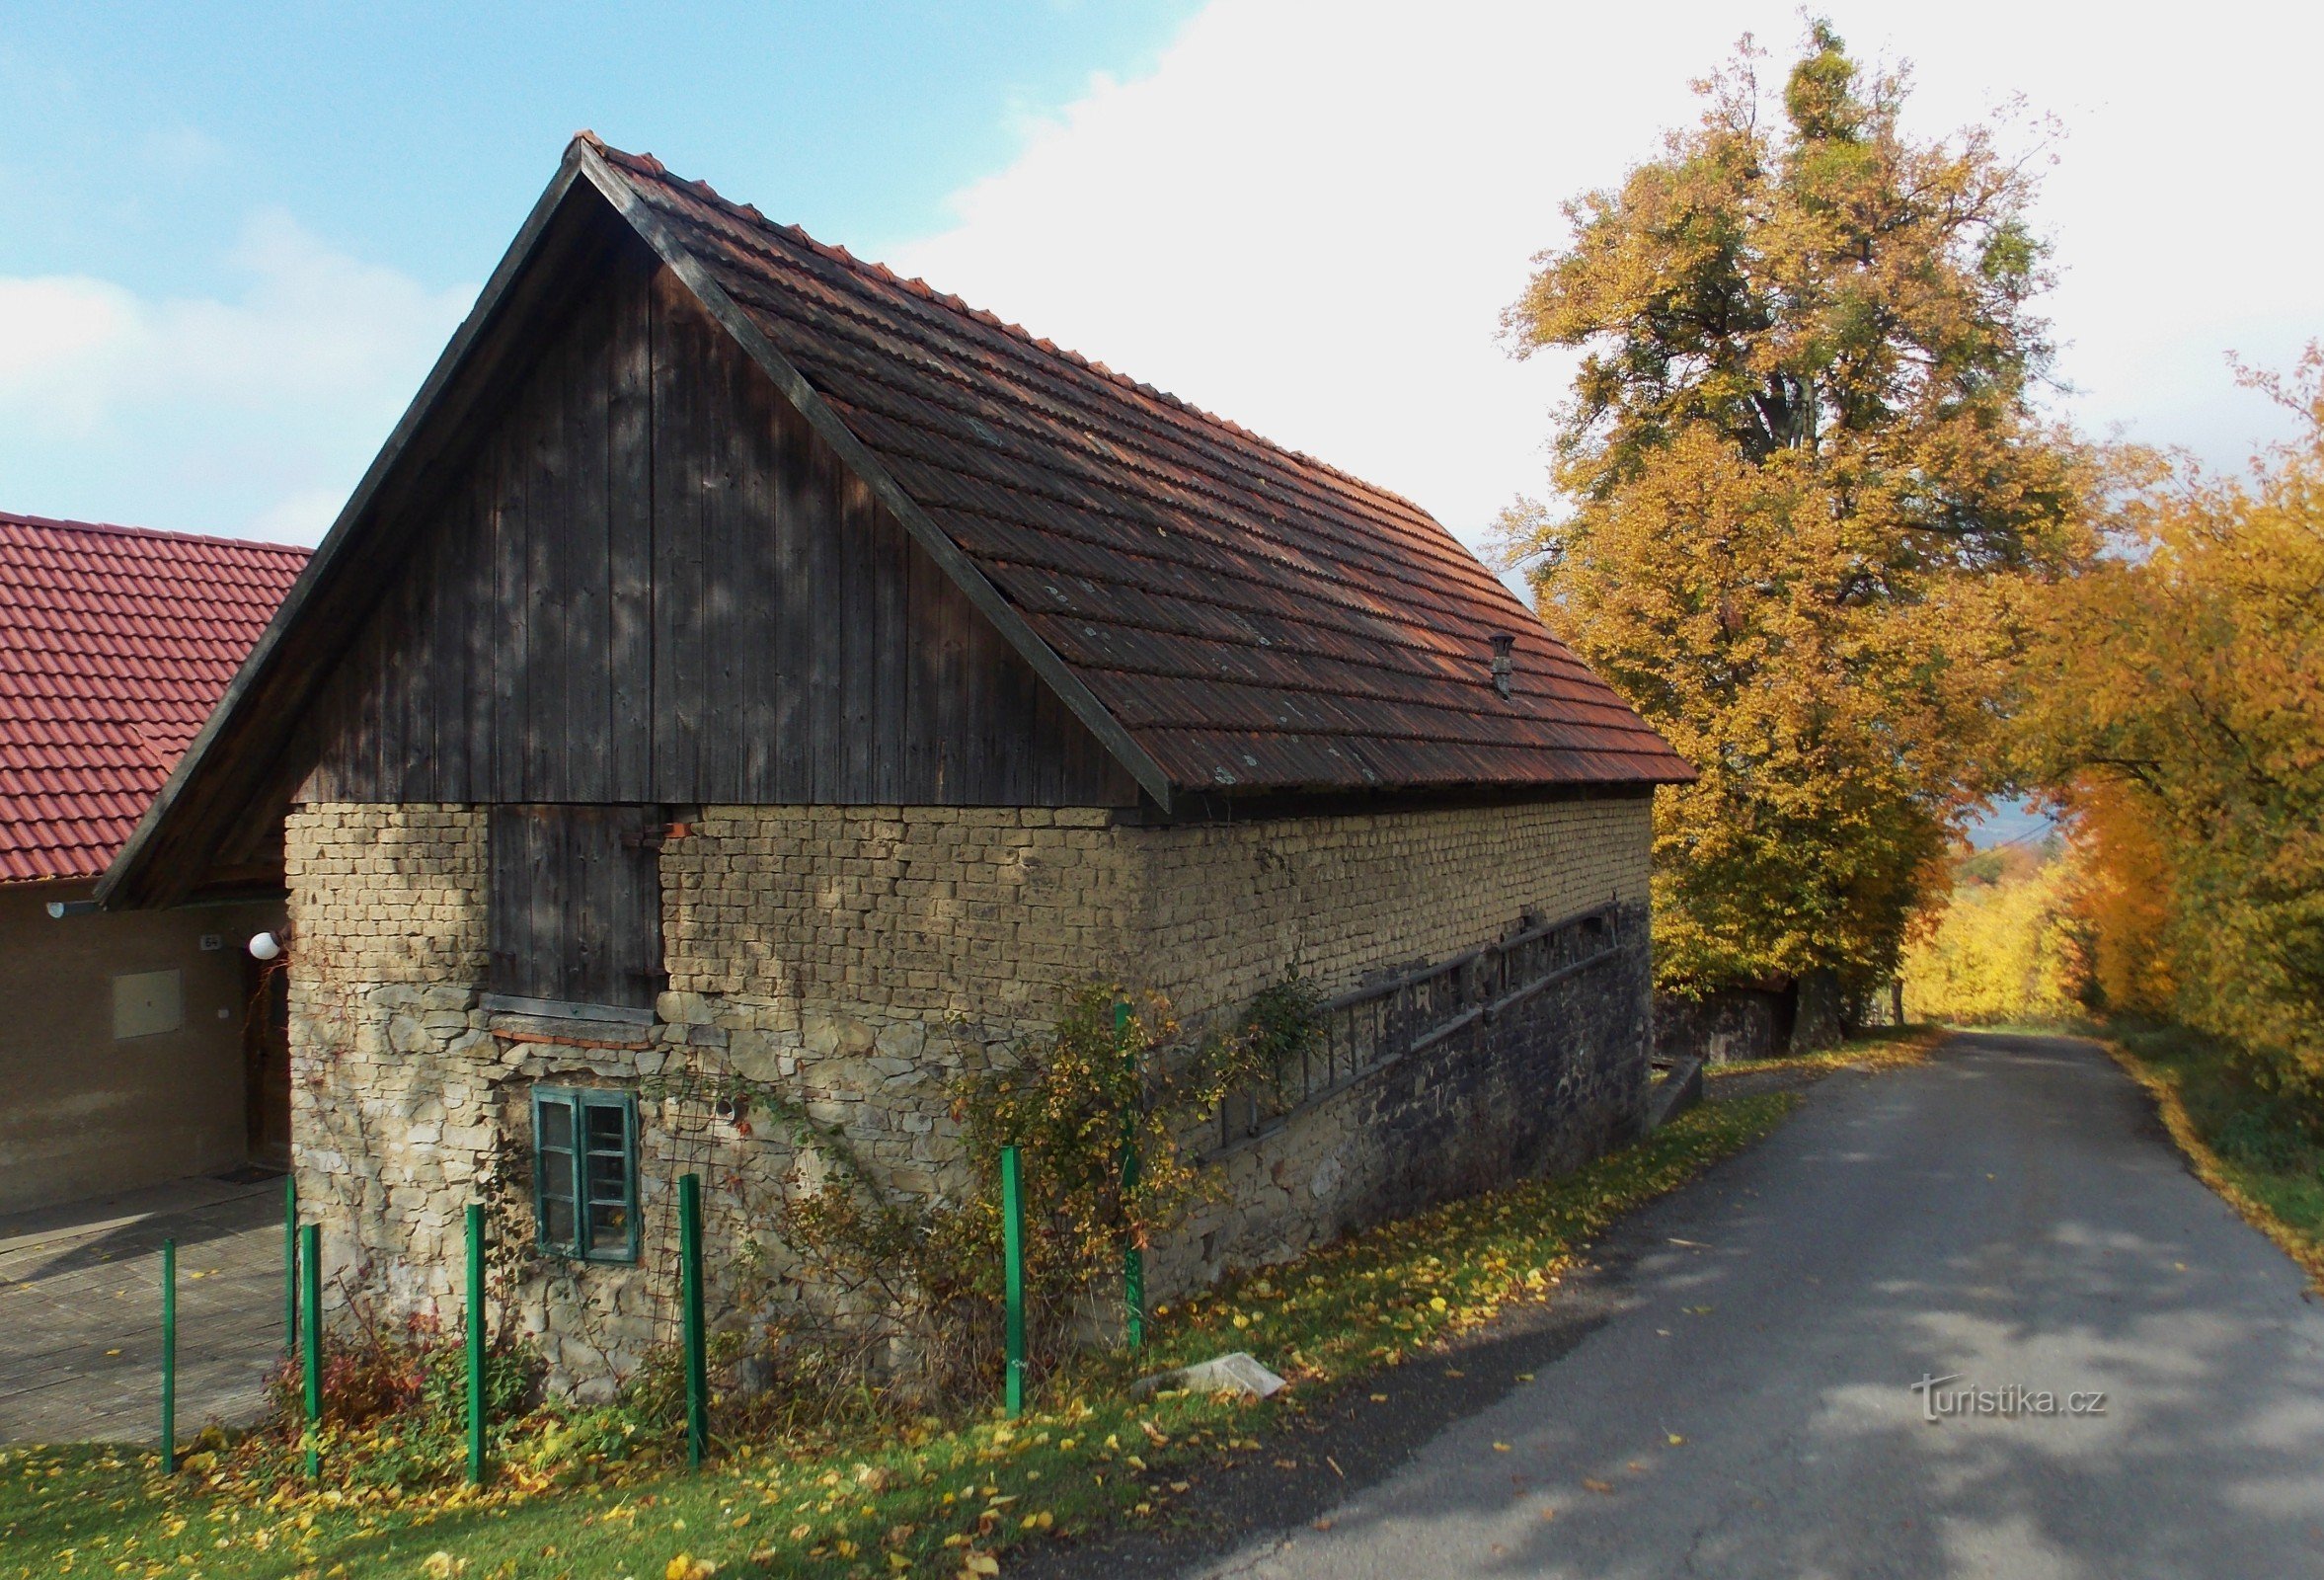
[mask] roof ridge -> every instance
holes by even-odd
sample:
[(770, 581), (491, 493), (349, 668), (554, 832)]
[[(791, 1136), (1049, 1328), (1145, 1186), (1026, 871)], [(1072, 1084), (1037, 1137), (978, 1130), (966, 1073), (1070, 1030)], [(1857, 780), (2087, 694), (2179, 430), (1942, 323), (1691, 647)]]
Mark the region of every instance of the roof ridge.
[(1017, 341), (1265, 448), (1278, 455), (1382, 499), (1404, 506), (1443, 528), (1431, 512), (1411, 498), (1356, 475), (1319, 457), (1275, 440), (1178, 395), (1135, 378), (965, 301), (955, 293), (941, 292), (918, 276), (904, 276), (882, 262), (857, 258), (845, 246), (822, 242), (797, 224), (772, 221), (752, 204), (737, 203), (720, 194), (707, 182), (676, 177), (656, 155), (619, 150), (585, 129), (576, 136), (612, 161), (633, 166), (656, 179), (667, 182), (753, 223), (786, 236), (816, 253), (995, 329)]
[(135, 538), (246, 549), (310, 557), (314, 550), (309, 546), (124, 525), (116, 523), (57, 518), (0, 510), (0, 525), (13, 525), (39, 529), (96, 533)]

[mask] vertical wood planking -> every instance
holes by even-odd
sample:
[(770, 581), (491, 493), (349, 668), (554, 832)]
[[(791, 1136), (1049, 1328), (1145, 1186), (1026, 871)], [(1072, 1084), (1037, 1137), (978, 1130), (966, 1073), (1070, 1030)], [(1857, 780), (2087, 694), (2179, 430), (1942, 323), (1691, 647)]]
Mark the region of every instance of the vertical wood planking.
[(650, 273), (635, 255), (626, 254), (617, 262), (614, 282), (617, 304), (608, 416), (609, 451), (608, 485), (610, 588), (608, 663), (610, 671), (610, 744), (612, 794), (617, 801), (642, 802), (654, 797), (654, 498), (652, 415), (654, 353)]
[(909, 619), (908, 546), (899, 525), (884, 511), (868, 512), (867, 529), (871, 574), (867, 594), (868, 624), (872, 630), (869, 714), (872, 722), (874, 748), (870, 769), (870, 793), (875, 802), (901, 803), (906, 797), (905, 750), (910, 720), (909, 695), (909, 661), (914, 634)]
[[(319, 784), (361, 799), (578, 804), (1128, 804), (1136, 795), (1125, 774), (668, 273), (640, 250), (606, 264), (599, 290), (553, 319), (553, 338), (511, 368), (465, 468), (410, 523), (415, 551), (386, 583), (318, 707)], [(558, 883), (590, 886), (568, 862)]]
[(467, 770), (467, 723), (464, 699), (471, 694), (468, 682), (467, 583), (465, 564), (470, 487), (463, 485), (450, 492), (444, 512), (429, 525), (429, 583), (426, 594), (433, 660), (427, 687), (419, 700), (432, 712), (436, 749), (433, 776), (435, 799), (446, 802), (469, 801)]
[(664, 819), (659, 806), (552, 804), (497, 806), (490, 821), (492, 904), (490, 909), (491, 990), (526, 997), (640, 1007), (650, 1005), (661, 980), (658, 865), (648, 836)]
[(561, 800), (603, 802), (613, 799), (609, 750), (612, 737), (609, 607), (612, 558), (608, 497), (613, 297), (601, 291), (588, 294), (577, 314), (562, 429), (568, 468), (564, 519), (558, 536), (567, 636), (565, 645), (562, 772), (557, 779)]
[(703, 459), (694, 451), (697, 368), (706, 350), (702, 318), (673, 275), (664, 270), (656, 274), (653, 305), (654, 566), (654, 767), (658, 801), (699, 800), (702, 694), (699, 481)]
[[(748, 609), (755, 590), (744, 587), (736, 572), (739, 533), (737, 493), (746, 464), (746, 444), (753, 418), (747, 392), (739, 387), (731, 363), (714, 356), (688, 370), (688, 380), (696, 395), (691, 424), (692, 443), (701, 460), (699, 586), (702, 731), (699, 749), (699, 786), (704, 800), (729, 802), (746, 799), (741, 777), (744, 752), (738, 737), (737, 719)], [(706, 351), (725, 337), (705, 322)]]
[(768, 400), (764, 380), (730, 376), (726, 382), (741, 418), (735, 427), (738, 442), (734, 507), (726, 526), (731, 536), (727, 563), (736, 589), (738, 641), (733, 722), (739, 749), (736, 784), (741, 799), (758, 800), (775, 780), (776, 715), (774, 700), (781, 686), (781, 650), (786, 617), (784, 591), (779, 584), (777, 480), (783, 464), (784, 443), (779, 400)]
[(841, 653), (838, 685), (840, 739), (844, 745), (841, 786), (849, 799), (878, 799), (874, 784), (874, 738), (882, 723), (875, 718), (870, 699), (876, 682), (875, 651), (877, 610), (871, 539), (879, 524), (871, 491), (858, 479), (835, 466), (838, 489), (838, 537), (841, 581), (834, 608), (843, 612), (832, 622)]
[(459, 526), (464, 542), (458, 595), (464, 606), (467, 689), (461, 698), (440, 698), (438, 706), (462, 713), (467, 740), (467, 778), (458, 798), (465, 802), (490, 801), (498, 783), (494, 767), (494, 710), (499, 689), (496, 666), (496, 554), (494, 504), (497, 474), (491, 463), (492, 446), (486, 446), (479, 469), (463, 492)]
[(810, 583), (806, 546), (818, 518), (813, 483), (814, 447), (806, 424), (789, 411), (777, 411), (776, 469), (771, 490), (774, 500), (771, 603), (778, 608), (769, 680), (773, 741), (770, 774), (762, 790), (775, 803), (807, 801), (813, 788), (811, 719), (807, 689), (810, 651), (822, 615)]
[(524, 800), (529, 642), (526, 570), (528, 559), (524, 483), (526, 469), (520, 458), (521, 434), (513, 432), (492, 447), (496, 475), (492, 478), (495, 556), (495, 762), (491, 800), (507, 802)]
[(391, 703), (401, 722), (399, 759), (389, 764), (396, 783), (422, 789), (425, 801), (443, 800), (438, 782), (434, 712), (436, 624), (433, 593), (437, 583), (431, 574), (441, 527), (437, 521), (423, 531), (410, 556), (414, 572), (404, 575), (391, 601), (399, 627), (389, 638), (403, 653), (404, 678)]
[(569, 331), (552, 346), (543, 360), (544, 376), (533, 380), (524, 416), (527, 547), (523, 613), (528, 634), (526, 710), (523, 725), (525, 766), (521, 796), (528, 801), (549, 801), (562, 789), (568, 732), (563, 672), (571, 654), (571, 631), (561, 585), (566, 546), (560, 536), (569, 526), (567, 459), (564, 453), (564, 411), (571, 394), (574, 337)]
[(834, 457), (820, 444), (810, 446), (809, 486), (813, 505), (802, 536), (803, 588), (811, 613), (804, 658), (804, 747), (807, 758), (805, 800), (824, 804), (844, 801), (844, 714), (837, 692), (842, 644), (835, 631), (848, 612), (841, 602), (838, 536), (844, 525), (835, 518), (839, 468)]

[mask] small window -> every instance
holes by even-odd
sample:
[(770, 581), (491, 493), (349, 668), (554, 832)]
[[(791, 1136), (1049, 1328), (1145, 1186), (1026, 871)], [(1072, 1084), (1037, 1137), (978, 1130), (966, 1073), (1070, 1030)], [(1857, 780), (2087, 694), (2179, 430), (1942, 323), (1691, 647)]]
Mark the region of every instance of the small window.
[(634, 1262), (638, 1257), (635, 1102), (630, 1093), (600, 1089), (534, 1088), (536, 1214), (541, 1247), (546, 1253), (587, 1261)]
[(176, 969), (153, 972), (117, 975), (112, 979), (114, 1038), (128, 1039), (178, 1031), (183, 1025), (182, 972)]

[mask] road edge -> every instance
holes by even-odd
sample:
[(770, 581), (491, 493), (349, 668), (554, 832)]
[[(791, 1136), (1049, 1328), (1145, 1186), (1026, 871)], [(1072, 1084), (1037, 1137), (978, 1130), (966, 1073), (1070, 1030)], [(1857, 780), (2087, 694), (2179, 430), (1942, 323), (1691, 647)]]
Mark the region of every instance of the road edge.
[(2217, 1154), (2200, 1135), (2175, 1086), (2123, 1044), (2108, 1037), (2080, 1037), (2100, 1048), (2143, 1092), (2196, 1177), (2280, 1248), (2307, 1275), (2312, 1293), (2324, 1297), (2324, 1247), (2282, 1219), (2264, 1203), (2240, 1187), (2226, 1171)]

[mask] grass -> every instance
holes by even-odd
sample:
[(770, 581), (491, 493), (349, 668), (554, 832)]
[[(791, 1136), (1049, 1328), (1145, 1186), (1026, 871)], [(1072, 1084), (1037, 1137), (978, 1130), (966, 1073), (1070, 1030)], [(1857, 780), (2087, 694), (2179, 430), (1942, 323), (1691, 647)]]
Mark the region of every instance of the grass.
[(2166, 1127), (2201, 1178), (2306, 1269), (2319, 1291), (2324, 1291), (2324, 1139), (2296, 1105), (2258, 1086), (2221, 1044), (2180, 1026), (2120, 1023), (2108, 1027), (2102, 1041), (2119, 1064), (2153, 1097)]
[(1190, 1466), (1266, 1454), (1270, 1433), (1307, 1401), (1436, 1347), (1520, 1303), (1547, 1301), (1586, 1245), (1621, 1216), (1769, 1133), (1798, 1099), (1773, 1093), (1697, 1108), (1640, 1144), (1565, 1175), (1452, 1203), (1156, 1310), (1141, 1370), (1158, 1371), (1233, 1349), (1247, 1349), (1294, 1383), (1268, 1402), (1177, 1392), (1129, 1402), (1125, 1359), (1101, 1357), (1050, 1384), (1022, 1420), (926, 1421), (839, 1440), (740, 1446), (700, 1473), (648, 1469), (620, 1483), (533, 1493), (502, 1489), (399, 1498), (207, 1484), (198, 1476), (161, 1477), (155, 1456), (102, 1446), (0, 1450), (0, 1575), (356, 1579), (494, 1580), (521, 1576), (702, 1580), (709, 1574), (872, 1576), (992, 1574), (1012, 1546), (1166, 1517)]
[(1811, 1053), (1706, 1066), (1705, 1074), (1712, 1078), (1778, 1070), (1813, 1070), (1825, 1072), (1844, 1067), (1884, 1070), (1918, 1065), (1947, 1033), (1946, 1027), (1915, 1025), (1897, 1028), (1876, 1028), (1865, 1031), (1833, 1048)]

